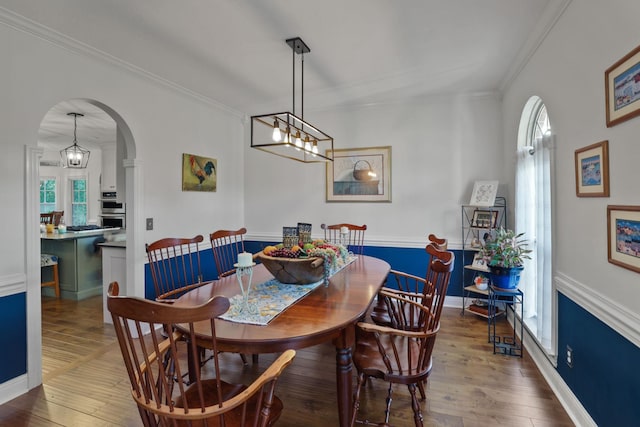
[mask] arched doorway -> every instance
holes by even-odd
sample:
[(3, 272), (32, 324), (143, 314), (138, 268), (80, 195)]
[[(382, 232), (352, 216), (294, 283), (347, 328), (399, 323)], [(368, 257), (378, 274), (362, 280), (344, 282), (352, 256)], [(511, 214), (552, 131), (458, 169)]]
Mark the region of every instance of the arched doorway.
[[(142, 228), (138, 226), (141, 216), (136, 194), (141, 185), (141, 167), (136, 160), (136, 148), (134, 139), (130, 128), (121, 115), (112, 108), (100, 101), (89, 99), (73, 99), (62, 102), (62, 106), (68, 106), (80, 113), (82, 108), (93, 111), (101, 111), (113, 121), (115, 128), (117, 143), (122, 144), (124, 151), (124, 181), (125, 201), (127, 205), (127, 226), (126, 231), (127, 247), (126, 276), (128, 282), (132, 284), (126, 291), (128, 295), (144, 295), (144, 264), (136, 266), (135, 255), (140, 249)], [(28, 388), (30, 389), (42, 383), (42, 339), (41, 310), (41, 289), (39, 285), (40, 271), (39, 264), (40, 238), (36, 220), (40, 207), (38, 195), (34, 193), (26, 196), (26, 212), (32, 212), (31, 219), (27, 221), (26, 244), (27, 260), (27, 320), (28, 374)], [(26, 189), (38, 189), (40, 172), (40, 162), (45, 149), (26, 146)], [(56, 108), (57, 114), (66, 114), (63, 108)], [(70, 138), (67, 145), (71, 145)], [(79, 138), (78, 143), (82, 145)]]

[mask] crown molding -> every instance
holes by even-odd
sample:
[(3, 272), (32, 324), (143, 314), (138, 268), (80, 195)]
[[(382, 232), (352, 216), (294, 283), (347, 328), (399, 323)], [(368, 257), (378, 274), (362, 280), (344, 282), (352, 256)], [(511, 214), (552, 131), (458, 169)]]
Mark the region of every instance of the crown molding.
[(561, 0), (559, 1), (549, 1), (538, 23), (531, 33), (520, 52), (512, 63), (499, 87), (499, 91), (502, 93), (508, 89), (516, 78), (522, 71), (541, 45), (569, 5), (572, 0)]
[(117, 67), (156, 84), (173, 90), (205, 104), (216, 108), (241, 118), (243, 113), (202, 94), (192, 90), (121, 59), (108, 53), (96, 48), (13, 12), (0, 6), (0, 23), (15, 30), (28, 34), (70, 52), (101, 61)]

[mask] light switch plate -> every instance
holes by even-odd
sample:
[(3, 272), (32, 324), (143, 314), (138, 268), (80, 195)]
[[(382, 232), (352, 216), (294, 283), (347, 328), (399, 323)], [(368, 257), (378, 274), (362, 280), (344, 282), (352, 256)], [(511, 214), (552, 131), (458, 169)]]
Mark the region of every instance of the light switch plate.
[(153, 230), (153, 218), (147, 218), (146, 221), (146, 230)]

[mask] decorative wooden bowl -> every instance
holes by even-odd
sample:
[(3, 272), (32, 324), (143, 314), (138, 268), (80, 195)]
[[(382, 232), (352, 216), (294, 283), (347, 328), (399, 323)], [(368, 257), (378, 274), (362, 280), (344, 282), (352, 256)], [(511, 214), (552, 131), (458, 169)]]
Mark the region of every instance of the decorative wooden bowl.
[(286, 284), (296, 284), (300, 285), (314, 283), (318, 282), (324, 278), (324, 259), (319, 257), (299, 258), (286, 258), (266, 256), (263, 252), (259, 252), (256, 257), (279, 282)]

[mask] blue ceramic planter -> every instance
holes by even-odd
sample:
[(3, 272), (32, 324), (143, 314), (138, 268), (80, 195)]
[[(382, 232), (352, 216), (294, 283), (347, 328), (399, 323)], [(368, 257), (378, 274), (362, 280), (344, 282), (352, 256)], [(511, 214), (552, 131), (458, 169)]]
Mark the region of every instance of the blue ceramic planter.
[(520, 279), (520, 275), (524, 267), (523, 266), (517, 267), (513, 267), (509, 268), (501, 267), (489, 266), (489, 277), (492, 285), (498, 288), (505, 289), (516, 289), (518, 285)]

